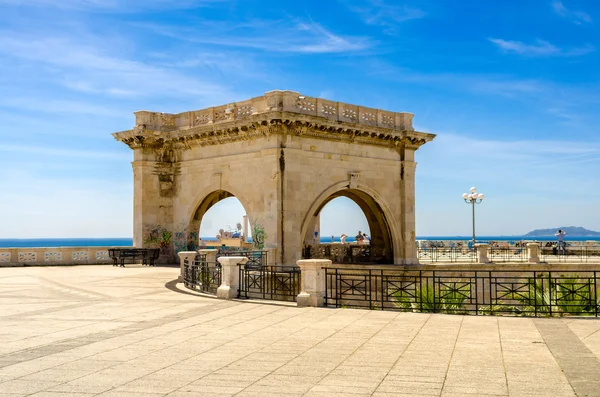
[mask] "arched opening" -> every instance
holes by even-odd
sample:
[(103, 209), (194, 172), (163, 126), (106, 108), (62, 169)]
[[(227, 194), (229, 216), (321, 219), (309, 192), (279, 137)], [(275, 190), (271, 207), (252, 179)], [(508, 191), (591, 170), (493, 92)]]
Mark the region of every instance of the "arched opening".
[[(343, 189), (332, 194), (322, 201), (309, 216), (304, 233), (304, 243), (303, 258), (326, 258), (338, 263), (393, 263), (394, 256), (391, 231), (388, 222), (380, 205), (366, 192), (356, 189)], [(358, 231), (368, 234), (368, 239), (357, 241)], [(328, 214), (329, 210), (323, 211), (326, 207), (335, 206), (334, 212), (336, 216), (332, 217)], [(345, 242), (339, 241), (342, 233), (349, 235)], [(342, 228), (353, 228), (357, 229), (342, 232)], [(332, 224), (336, 217), (338, 225)], [(330, 241), (333, 234), (334, 242)], [(339, 231), (339, 236), (334, 232)]]
[(229, 192), (224, 190), (218, 190), (209, 194), (201, 201), (193, 215), (189, 228), (191, 237), (197, 248), (210, 248), (217, 247), (240, 248), (251, 248), (251, 223), (245, 208), (239, 199)]

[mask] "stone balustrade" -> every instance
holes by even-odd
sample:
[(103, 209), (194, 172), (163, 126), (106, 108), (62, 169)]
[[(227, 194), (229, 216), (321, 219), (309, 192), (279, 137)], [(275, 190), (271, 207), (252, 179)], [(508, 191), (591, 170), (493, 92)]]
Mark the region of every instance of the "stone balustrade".
[(307, 97), (293, 91), (269, 91), (262, 96), (239, 102), (199, 110), (173, 114), (145, 111), (136, 112), (136, 126), (153, 131), (174, 131), (238, 120), (242, 120), (254, 115), (275, 111), (289, 112), (317, 116), (336, 121), (350, 122), (365, 125), (374, 126), (401, 131), (414, 131), (412, 124), (413, 113), (394, 112), (337, 102), (314, 97)]
[(110, 259), (108, 249), (113, 247), (36, 247), (34, 248), (0, 248), (0, 267), (5, 266), (35, 266), (78, 265), (111, 264), (112, 260)]

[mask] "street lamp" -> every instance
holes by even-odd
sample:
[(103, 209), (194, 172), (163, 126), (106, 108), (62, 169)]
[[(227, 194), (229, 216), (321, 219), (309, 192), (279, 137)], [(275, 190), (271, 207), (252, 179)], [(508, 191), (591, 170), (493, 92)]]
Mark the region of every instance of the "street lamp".
[(473, 226), (472, 231), (473, 229), (472, 240), (473, 247), (474, 249), (476, 240), (475, 233), (475, 204), (481, 203), (484, 198), (484, 194), (476, 192), (476, 188), (471, 186), (470, 190), (470, 194), (466, 193), (462, 193), (462, 197), (466, 203), (472, 205), (472, 220)]

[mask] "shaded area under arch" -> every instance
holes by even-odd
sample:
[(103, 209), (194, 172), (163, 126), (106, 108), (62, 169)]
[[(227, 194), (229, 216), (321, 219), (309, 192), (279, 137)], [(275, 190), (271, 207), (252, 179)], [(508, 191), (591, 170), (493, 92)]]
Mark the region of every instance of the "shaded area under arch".
[[(367, 220), (370, 231), (371, 242), (367, 245), (346, 244), (347, 250), (361, 250), (360, 262), (381, 263), (393, 263), (394, 256), (392, 238), (390, 227), (388, 222), (381, 207), (374, 198), (367, 193), (358, 189), (343, 189), (332, 194), (320, 203), (315, 211), (310, 215), (305, 234), (303, 237), (305, 241), (309, 241), (312, 233), (315, 228), (315, 224), (319, 219), (319, 214), (326, 205), (333, 200), (340, 197), (345, 197), (350, 199), (356, 203), (361, 209)], [(314, 257), (314, 249), (310, 249), (310, 245), (305, 245), (303, 252), (303, 258)], [(325, 254), (332, 251), (325, 246), (321, 249)], [(350, 257), (355, 256), (349, 251)]]

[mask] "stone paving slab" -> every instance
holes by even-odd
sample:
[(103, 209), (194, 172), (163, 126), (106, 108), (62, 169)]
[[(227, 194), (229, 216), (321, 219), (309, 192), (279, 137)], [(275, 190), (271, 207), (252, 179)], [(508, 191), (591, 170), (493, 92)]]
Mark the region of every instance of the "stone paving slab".
[(0, 396), (72, 397), (77, 396), (131, 397), (262, 396), (503, 396), (600, 396), (600, 319), (566, 318), (544, 319), (403, 313), (346, 309), (308, 308), (244, 301), (224, 301), (200, 295), (176, 283), (179, 268), (133, 266), (122, 268), (107, 266), (0, 268)]

